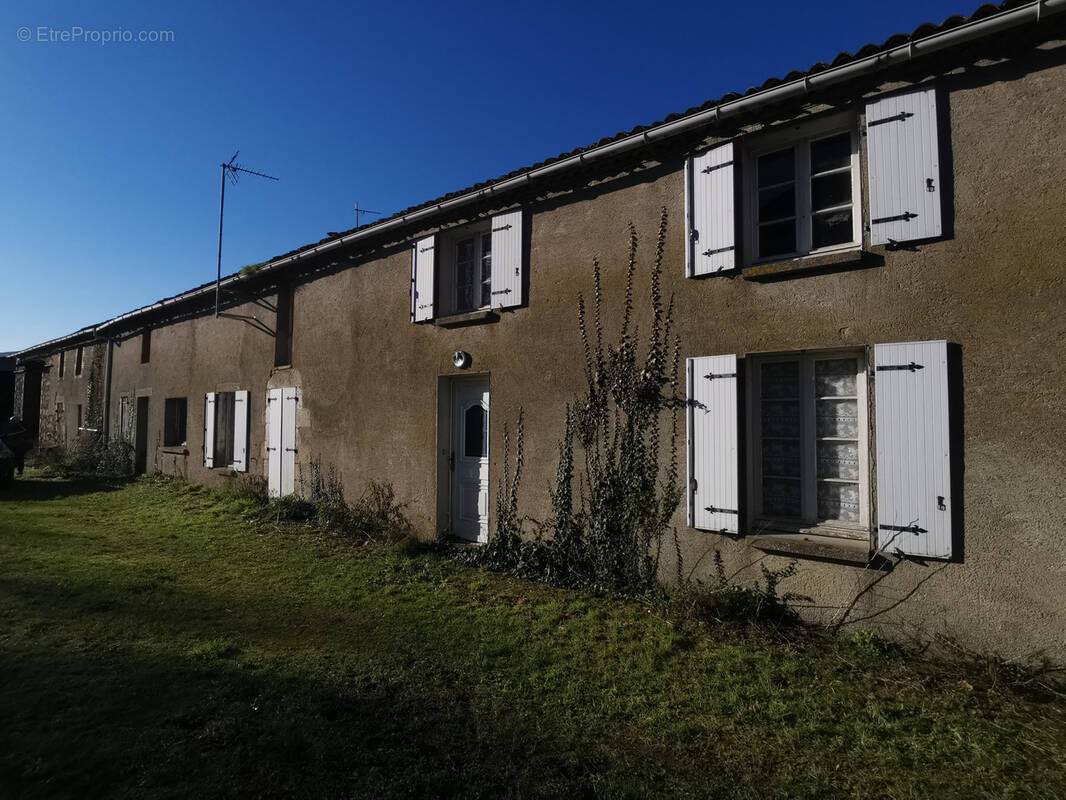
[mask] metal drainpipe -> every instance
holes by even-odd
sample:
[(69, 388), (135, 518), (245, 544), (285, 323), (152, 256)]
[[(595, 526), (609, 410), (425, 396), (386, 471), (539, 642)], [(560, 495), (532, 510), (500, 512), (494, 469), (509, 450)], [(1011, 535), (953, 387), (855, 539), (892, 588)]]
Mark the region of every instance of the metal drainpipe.
[(110, 441), (110, 416), (111, 394), (112, 371), (113, 349), (113, 338), (109, 336), (107, 339), (107, 349), (105, 363), (104, 386), (104, 403), (102, 419), (102, 429), (104, 441), (106, 442)]

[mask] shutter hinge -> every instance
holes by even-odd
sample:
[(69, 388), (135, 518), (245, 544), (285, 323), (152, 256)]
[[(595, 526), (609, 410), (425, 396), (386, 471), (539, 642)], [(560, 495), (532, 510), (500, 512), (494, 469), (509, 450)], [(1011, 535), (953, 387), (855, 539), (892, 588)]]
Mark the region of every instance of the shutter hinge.
[(917, 213), (907, 211), (900, 214), (892, 216), (873, 219), (871, 220), (871, 224), (879, 224), (898, 221), (908, 221), (919, 216)]
[(738, 514), (737, 510), (721, 508), (711, 506), (707, 506), (704, 510), (711, 513), (719, 513), (734, 514)]
[(493, 232), (504, 231), (512, 228), (512, 224), (507, 224), (502, 226), (493, 228), (490, 230)]
[(738, 373), (723, 373), (717, 374), (713, 373), (709, 373), (703, 376), (706, 379), (711, 380), (727, 378), (736, 378)]
[(908, 364), (900, 365), (882, 365), (876, 366), (876, 371), (907, 371), (914, 372), (925, 367), (912, 361)]
[(428, 252), (434, 249), (434, 246), (430, 246), (425, 248), (421, 248), (418, 252), (423, 253)]
[(710, 256), (724, 252), (731, 251), (735, 249), (734, 245), (715, 249), (708, 249), (701, 254), (704, 256)]
[(702, 169), (700, 173), (710, 173), (719, 169), (727, 167), (732, 166), (734, 162), (732, 160), (724, 163), (714, 165), (710, 165)]
[(287, 452), (291, 452), (296, 453), (298, 449), (294, 448), (289, 448), (287, 447), (283, 449)]
[(496, 291), (492, 291), (491, 294), (494, 295), (506, 294), (511, 293), (512, 290), (510, 288), (506, 288), (506, 289)]
[(914, 112), (903, 111), (896, 115), (891, 116), (872, 121), (867, 121), (867, 128), (882, 124), (894, 121), (903, 121), (910, 117), (914, 116)]
[(908, 532), (917, 535), (928, 532), (927, 530), (916, 525), (904, 526), (879, 524), (879, 529), (883, 530), (899, 532)]

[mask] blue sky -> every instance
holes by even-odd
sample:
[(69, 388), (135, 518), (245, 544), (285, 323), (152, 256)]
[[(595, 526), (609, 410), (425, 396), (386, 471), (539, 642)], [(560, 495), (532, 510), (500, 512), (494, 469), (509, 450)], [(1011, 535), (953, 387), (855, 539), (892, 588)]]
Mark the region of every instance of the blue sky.
[[(387, 214), (748, 86), (927, 22), (975, 10), (974, 0), (895, 0), (888, 2), (639, 3), (593, 0), (580, 3), (209, 3), (77, 2), (45, 0), (0, 9), (0, 271), (5, 294), (0, 312), (0, 351), (27, 347), (213, 279), (216, 261), (219, 165), (239, 149), (241, 162), (281, 177), (278, 183), (249, 178), (227, 191), (224, 273), (354, 226), (353, 202)], [(173, 31), (172, 42), (158, 43), (73, 41), (39, 41), (79, 27), (84, 31)], [(18, 41), (21, 27), (29, 28), (30, 41)]]

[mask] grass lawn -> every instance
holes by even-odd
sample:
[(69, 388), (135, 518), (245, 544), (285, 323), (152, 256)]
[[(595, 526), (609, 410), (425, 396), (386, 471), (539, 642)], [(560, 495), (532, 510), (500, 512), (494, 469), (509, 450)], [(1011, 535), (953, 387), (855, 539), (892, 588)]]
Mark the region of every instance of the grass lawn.
[(36, 476), (0, 496), (0, 795), (6, 797), (423, 797), (571, 797), (1066, 798), (1066, 717), (1062, 701), (1041, 702), (985, 689), (976, 678), (840, 645), (771, 643), (755, 636), (685, 634), (642, 605), (560, 591), (466, 568), (415, 548), (358, 548), (324, 535), (254, 525), (246, 502), (181, 483), (146, 480), (120, 487)]

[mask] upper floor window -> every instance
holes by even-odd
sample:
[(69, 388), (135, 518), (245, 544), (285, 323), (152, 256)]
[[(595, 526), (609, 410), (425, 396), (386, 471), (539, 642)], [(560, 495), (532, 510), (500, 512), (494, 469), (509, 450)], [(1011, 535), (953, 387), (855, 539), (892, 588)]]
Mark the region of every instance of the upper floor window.
[(63, 379), (65, 371), (65, 351), (59, 351), (58, 372), (58, 377)]
[(83, 366), (83, 346), (78, 346), (76, 350), (75, 376), (79, 376), (82, 374)]
[(274, 367), (281, 367), (292, 365), (292, 345), (293, 323), (294, 291), (292, 285), (286, 285), (279, 288), (277, 298)]
[(521, 306), (524, 301), (524, 247), (522, 210), (516, 210), (482, 221), (420, 239), (413, 244), (411, 317), (415, 323), (476, 311)]
[(151, 329), (147, 329), (142, 332), (141, 339), (140, 363), (144, 364), (150, 362), (151, 352)]

